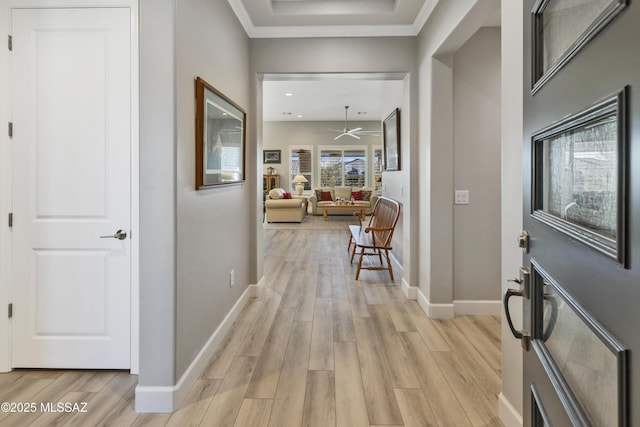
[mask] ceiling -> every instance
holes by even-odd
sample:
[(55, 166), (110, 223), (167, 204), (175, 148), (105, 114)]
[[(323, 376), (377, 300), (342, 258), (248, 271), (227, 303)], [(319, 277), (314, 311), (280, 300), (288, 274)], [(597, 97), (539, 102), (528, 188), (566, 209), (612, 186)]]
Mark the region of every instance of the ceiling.
[(416, 36), (439, 0), (227, 0), (250, 38), (315, 37), (371, 36)]
[(402, 97), (402, 80), (361, 80), (356, 76), (336, 78), (321, 76), (314, 80), (293, 80), (263, 81), (263, 120), (268, 121), (345, 121), (345, 106), (349, 106), (348, 113), (348, 121), (382, 121), (390, 111), (383, 111), (382, 101)]

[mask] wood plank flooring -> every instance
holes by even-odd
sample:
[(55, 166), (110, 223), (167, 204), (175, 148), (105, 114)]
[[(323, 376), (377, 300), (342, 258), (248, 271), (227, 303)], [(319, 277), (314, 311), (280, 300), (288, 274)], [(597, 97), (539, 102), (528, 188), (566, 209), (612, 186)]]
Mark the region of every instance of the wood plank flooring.
[(0, 413), (0, 426), (166, 426), (293, 427), (446, 426), (501, 426), (497, 413), (497, 396), (501, 389), (500, 318), (491, 316), (459, 317), (453, 320), (429, 320), (416, 302), (406, 300), (397, 283), (391, 283), (386, 272), (365, 271), (355, 282), (355, 268), (348, 262), (346, 229), (265, 229), (265, 290), (259, 299), (251, 300), (244, 308), (209, 366), (195, 385), (181, 408), (173, 414), (137, 414), (134, 410), (134, 393), (137, 377), (123, 372), (20, 370), (0, 375), (0, 402), (87, 402), (87, 413), (42, 413), (18, 414)]

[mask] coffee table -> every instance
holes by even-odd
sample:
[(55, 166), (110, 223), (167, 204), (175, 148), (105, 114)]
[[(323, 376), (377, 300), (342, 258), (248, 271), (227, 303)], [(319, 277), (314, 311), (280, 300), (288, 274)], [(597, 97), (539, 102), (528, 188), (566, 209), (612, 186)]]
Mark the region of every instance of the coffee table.
[(328, 211), (335, 210), (352, 211), (352, 212), (356, 211), (360, 211), (360, 217), (363, 221), (365, 216), (365, 212), (366, 204), (358, 204), (357, 201), (355, 205), (346, 204), (338, 204), (334, 203), (323, 205), (324, 210), (323, 215), (325, 222), (328, 218)]

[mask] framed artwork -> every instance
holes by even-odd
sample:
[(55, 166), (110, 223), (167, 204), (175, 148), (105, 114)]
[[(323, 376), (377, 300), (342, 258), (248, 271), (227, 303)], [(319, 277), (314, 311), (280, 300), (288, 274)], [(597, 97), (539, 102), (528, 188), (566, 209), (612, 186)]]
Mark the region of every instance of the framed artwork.
[(245, 181), (246, 111), (201, 78), (197, 76), (196, 84), (196, 191), (213, 186), (241, 183)]
[(596, 0), (586, 1), (564, 0), (537, 0), (532, 11), (532, 27), (533, 31), (532, 44), (532, 63), (533, 69), (531, 94), (535, 93), (577, 54), (593, 38), (626, 7), (628, 0)]
[(280, 164), (281, 162), (281, 150), (263, 150), (263, 163), (266, 164)]
[(385, 171), (397, 171), (401, 170), (400, 132), (400, 111), (397, 107), (383, 122), (383, 140), (384, 162), (384, 167)]
[(532, 216), (566, 235), (615, 259), (624, 267), (627, 263), (626, 245), (627, 225), (627, 187), (626, 156), (627, 148), (626, 125), (626, 88), (607, 97), (582, 111), (567, 117), (532, 135)]

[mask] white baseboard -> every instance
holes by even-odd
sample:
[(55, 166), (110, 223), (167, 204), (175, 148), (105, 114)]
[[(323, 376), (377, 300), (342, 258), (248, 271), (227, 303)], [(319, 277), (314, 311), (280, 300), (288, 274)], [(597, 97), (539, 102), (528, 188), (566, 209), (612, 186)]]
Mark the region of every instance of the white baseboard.
[(416, 300), (417, 298), (417, 290), (419, 290), (415, 287), (410, 286), (403, 277), (401, 282), (402, 290), (405, 296), (408, 300)]
[(500, 315), (502, 308), (502, 302), (499, 300), (454, 300), (453, 302), (455, 314), (458, 315)]
[(500, 419), (505, 427), (523, 427), (523, 419), (521, 415), (501, 392), (498, 397), (498, 414)]
[(212, 358), (248, 300), (260, 294), (263, 282), (262, 278), (258, 285), (249, 285), (208, 340), (177, 383), (173, 386), (137, 386), (135, 392), (135, 410), (139, 413), (170, 413), (178, 409)]
[(451, 319), (455, 317), (455, 312), (453, 304), (438, 304), (430, 303), (424, 294), (420, 290), (416, 288), (417, 294), (417, 300), (422, 309), (425, 313), (427, 317), (437, 319)]

